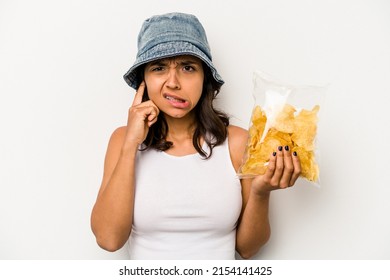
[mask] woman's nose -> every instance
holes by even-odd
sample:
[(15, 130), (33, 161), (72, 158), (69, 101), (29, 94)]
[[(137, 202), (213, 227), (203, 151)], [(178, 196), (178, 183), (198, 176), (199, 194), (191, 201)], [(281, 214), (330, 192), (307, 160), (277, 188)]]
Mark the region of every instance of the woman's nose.
[(180, 89), (180, 83), (178, 79), (177, 73), (177, 69), (173, 68), (172, 67), (169, 71), (166, 82), (166, 86), (169, 88), (174, 89)]

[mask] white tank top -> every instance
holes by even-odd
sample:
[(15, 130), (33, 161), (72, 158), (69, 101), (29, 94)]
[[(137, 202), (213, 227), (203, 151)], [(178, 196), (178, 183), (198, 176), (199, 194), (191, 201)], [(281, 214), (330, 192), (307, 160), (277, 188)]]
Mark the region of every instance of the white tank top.
[[(204, 159), (198, 154), (194, 154), (178, 157), (152, 149), (138, 153), (136, 165), (136, 184), (134, 214), (132, 231), (128, 244), (130, 259), (235, 259), (235, 251), (236, 227), (242, 206), (241, 185), (231, 161), (227, 139), (224, 144), (213, 148), (212, 158)], [(203, 149), (209, 153), (208, 146), (204, 144)]]

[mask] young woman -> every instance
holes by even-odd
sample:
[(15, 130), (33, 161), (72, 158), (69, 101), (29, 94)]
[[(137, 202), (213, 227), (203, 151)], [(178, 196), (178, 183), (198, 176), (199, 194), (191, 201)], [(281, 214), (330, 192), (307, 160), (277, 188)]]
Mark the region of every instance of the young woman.
[(270, 237), (268, 214), (270, 191), (293, 186), (300, 173), (300, 164), (297, 154), (292, 155), (288, 147), (278, 147), (271, 156), (266, 173), (253, 179), (239, 179), (236, 174), (242, 160), (248, 136), (247, 130), (229, 124), (228, 116), (213, 107), (213, 101), (224, 83), (212, 62), (210, 50), (204, 29), (195, 16), (181, 13), (170, 13), (149, 18), (144, 22), (138, 37), (138, 53), (135, 63), (124, 76), (127, 83), (137, 91), (128, 113), (127, 126), (116, 129), (111, 136), (106, 155), (104, 171), (101, 187), (91, 215), (91, 225), (99, 246), (109, 251), (119, 250), (128, 241), (130, 257), (134, 259), (234, 259), (236, 251), (244, 258), (251, 258)]

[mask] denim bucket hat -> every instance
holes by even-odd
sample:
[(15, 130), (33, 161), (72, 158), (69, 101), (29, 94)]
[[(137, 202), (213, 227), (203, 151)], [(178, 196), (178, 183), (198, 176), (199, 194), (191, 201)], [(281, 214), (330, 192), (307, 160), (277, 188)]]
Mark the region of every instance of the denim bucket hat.
[(192, 55), (201, 59), (209, 67), (216, 82), (222, 85), (224, 82), (214, 66), (212, 62), (212, 58), (210, 48), (207, 39), (205, 31), (202, 25), (194, 15), (181, 13), (167, 13), (169, 14), (157, 15), (152, 17), (144, 21), (138, 36), (138, 52), (134, 63), (124, 76), (125, 81), (133, 88), (137, 89), (139, 85), (142, 81), (137, 81), (137, 70), (139, 66), (155, 60), (180, 55)]

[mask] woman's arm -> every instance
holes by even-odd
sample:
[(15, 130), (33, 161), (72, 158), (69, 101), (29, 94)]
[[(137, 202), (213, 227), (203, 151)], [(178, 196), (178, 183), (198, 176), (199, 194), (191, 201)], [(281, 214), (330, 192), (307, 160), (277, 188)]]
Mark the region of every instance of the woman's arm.
[[(282, 149), (278, 149), (274, 154), (270, 155), (270, 160), (265, 174), (258, 176), (253, 179), (241, 179), (243, 205), (241, 215), (238, 224), (236, 236), (236, 251), (244, 258), (250, 258), (268, 241), (271, 232), (269, 220), (269, 200), (271, 191), (290, 187), (294, 184), (300, 173), (300, 166), (298, 157), (292, 155), (288, 148), (282, 147)], [(248, 138), (248, 134), (246, 130), (232, 126), (229, 129), (229, 143), (232, 160), (234, 166), (237, 171), (241, 164)]]
[(270, 193), (269, 192), (263, 195), (257, 195), (251, 187), (251, 179), (246, 179), (241, 182), (242, 186), (243, 206), (237, 229), (236, 238), (236, 249), (242, 258), (247, 259), (255, 255), (258, 251), (269, 239), (271, 232), (268, 213)]
[(121, 248), (128, 239), (131, 232), (134, 206), (135, 180), (135, 171), (136, 157), (139, 145), (144, 141), (148, 132), (150, 126), (156, 123), (159, 110), (151, 100), (142, 103), (142, 97), (144, 92), (145, 84), (141, 83), (128, 114), (127, 126), (119, 128), (112, 134), (108, 147), (105, 160), (104, 172), (101, 186), (91, 216), (91, 224), (92, 230), (100, 247), (109, 251), (115, 251)]
[(126, 127), (116, 129), (112, 135), (108, 147), (105, 160), (104, 173), (100, 190), (95, 204), (92, 211), (91, 220), (91, 226), (97, 242), (103, 249), (110, 251), (115, 251), (121, 248), (127, 240), (131, 232), (134, 202), (134, 181), (135, 159), (138, 146), (130, 145), (126, 147), (123, 146), (126, 132)]

